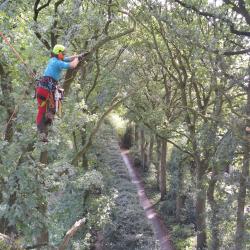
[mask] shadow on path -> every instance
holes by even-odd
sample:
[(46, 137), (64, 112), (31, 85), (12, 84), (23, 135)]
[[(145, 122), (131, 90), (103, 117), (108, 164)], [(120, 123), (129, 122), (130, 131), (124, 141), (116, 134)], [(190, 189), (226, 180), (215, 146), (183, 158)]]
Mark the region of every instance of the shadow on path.
[(174, 250), (174, 248), (170, 240), (169, 234), (165, 225), (163, 221), (153, 207), (153, 205), (146, 196), (145, 191), (143, 184), (141, 180), (138, 176), (129, 156), (129, 151), (127, 150), (121, 150), (121, 153), (123, 160), (127, 167), (132, 181), (136, 186), (141, 206), (142, 206), (145, 212), (146, 216), (151, 224), (156, 238), (159, 241), (161, 250)]

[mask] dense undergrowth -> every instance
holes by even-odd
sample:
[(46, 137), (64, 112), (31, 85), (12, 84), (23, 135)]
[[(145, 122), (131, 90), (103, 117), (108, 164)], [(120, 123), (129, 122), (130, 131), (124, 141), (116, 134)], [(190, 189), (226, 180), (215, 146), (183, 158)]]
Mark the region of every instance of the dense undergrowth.
[(106, 224), (103, 230), (104, 238), (104, 243), (105, 249), (116, 249), (114, 250), (123, 249), (158, 249), (158, 245), (153, 236), (153, 233), (151, 228), (145, 217), (143, 209), (140, 206), (135, 187), (131, 182), (126, 168), (121, 157), (117, 141), (116, 134), (114, 134), (113, 129), (106, 127), (104, 131), (101, 132), (101, 136), (98, 140), (103, 140), (104, 143), (98, 144), (100, 154), (99, 158), (109, 175), (106, 175), (107, 187), (110, 193), (110, 195), (113, 194), (114, 200), (113, 207), (110, 213), (109, 223)]
[[(67, 174), (61, 176), (57, 181), (57, 185), (54, 185), (54, 190), (49, 200), (49, 221), (50, 241), (52, 245), (58, 245), (64, 234), (66, 229), (69, 229), (73, 223), (83, 217), (87, 218), (87, 223), (78, 233), (68, 249), (78, 250), (91, 249), (98, 239), (97, 235), (102, 235), (102, 241), (103, 249), (113, 250), (128, 249), (158, 249), (157, 243), (153, 237), (153, 233), (145, 218), (144, 211), (140, 206), (134, 185), (130, 183), (129, 175), (120, 155), (118, 143), (116, 136), (110, 126), (106, 124), (104, 128), (99, 133), (93, 148), (88, 154), (92, 160), (89, 169), (73, 169), (72, 166), (65, 167)], [(57, 169), (55, 166), (52, 176), (56, 177)], [(60, 172), (63, 171), (59, 166)]]

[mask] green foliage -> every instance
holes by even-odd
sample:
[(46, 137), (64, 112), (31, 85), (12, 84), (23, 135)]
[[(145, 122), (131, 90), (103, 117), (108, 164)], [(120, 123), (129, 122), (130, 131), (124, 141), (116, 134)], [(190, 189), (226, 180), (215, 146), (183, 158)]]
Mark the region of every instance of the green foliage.
[(111, 115), (110, 113), (108, 120), (109, 118), (109, 121), (112, 126), (116, 131), (117, 134), (119, 138), (123, 138), (121, 137), (124, 136), (126, 128), (127, 121), (122, 119), (118, 114), (114, 113), (112, 113)]
[(11, 246), (5, 243), (4, 241), (0, 240), (0, 249), (3, 250), (11, 250)]
[[(171, 216), (170, 221), (173, 225), (172, 233), (177, 248), (192, 247), (194, 230), (190, 225), (175, 225), (176, 196), (185, 198), (180, 220), (195, 223), (195, 200), (200, 191), (196, 188), (200, 181), (205, 194), (212, 181), (217, 180), (213, 195), (215, 206), (209, 202), (203, 215), (207, 217), (208, 246), (213, 239), (212, 230), (217, 225), (222, 248), (233, 248), (237, 217), (239, 179), (243, 164), (244, 129), (246, 118), (246, 84), (249, 67), (246, 55), (224, 56), (225, 52), (239, 51), (248, 48), (249, 36), (240, 36), (232, 30), (247, 31), (249, 26), (243, 13), (249, 13), (249, 3), (245, 1), (245, 11), (238, 12), (236, 7), (228, 1), (188, 1), (193, 9), (171, 2), (165, 4), (161, 1), (117, 1), (107, 6), (107, 1), (56, 1), (23, 1), (5, 1), (0, 4), (0, 29), (19, 53), (30, 69), (35, 70), (38, 76), (42, 75), (50, 53), (48, 48), (57, 43), (65, 44), (68, 55), (89, 50), (92, 55), (80, 66), (64, 101), (62, 119), (56, 118), (49, 132), (49, 144), (37, 142), (35, 121), (37, 102), (32, 99), (34, 84), (29, 78), (25, 65), (0, 37), (0, 132), (0, 217), (8, 220), (26, 244), (33, 243), (43, 227), (48, 226), (51, 245), (57, 246), (67, 230), (78, 219), (86, 215), (88, 222), (71, 243), (71, 249), (90, 249), (94, 242), (96, 231), (103, 231), (106, 247), (110, 249), (157, 249), (154, 240), (138, 204), (134, 189), (128, 181), (127, 173), (122, 170), (122, 163), (117, 160), (119, 155), (111, 129), (106, 127), (102, 138), (98, 136), (97, 143), (93, 145), (94, 140), (87, 141), (97, 123), (105, 111), (122, 95), (136, 91), (119, 108), (118, 113), (124, 117), (120, 121), (113, 113), (108, 117), (118, 136), (123, 136), (127, 123), (141, 125), (145, 130), (145, 150), (150, 135), (154, 134), (166, 139), (178, 147), (168, 150), (168, 201), (158, 205), (165, 214)], [(73, 167), (70, 162), (86, 142), (90, 145), (86, 154)], [(156, 171), (149, 172), (146, 180), (151, 189), (157, 187), (155, 177)], [(134, 19), (137, 23), (137, 29), (125, 36), (116, 36), (131, 27)], [(40, 152), (48, 152), (48, 164), (40, 164)], [(203, 16), (196, 9), (217, 16), (213, 18)], [(215, 224), (212, 220), (215, 211), (219, 219)], [(34, 2), (39, 2), (36, 18)], [(159, 193), (154, 189), (153, 198), (158, 199)], [(154, 164), (157, 155), (154, 147)], [(197, 175), (201, 170), (202, 176)]]
[(194, 233), (194, 229), (192, 224), (188, 225), (176, 225), (172, 227), (171, 234), (174, 241), (175, 243), (176, 241), (175, 247), (176, 245), (176, 249), (182, 249), (189, 250), (193, 249), (193, 248), (195, 241)]

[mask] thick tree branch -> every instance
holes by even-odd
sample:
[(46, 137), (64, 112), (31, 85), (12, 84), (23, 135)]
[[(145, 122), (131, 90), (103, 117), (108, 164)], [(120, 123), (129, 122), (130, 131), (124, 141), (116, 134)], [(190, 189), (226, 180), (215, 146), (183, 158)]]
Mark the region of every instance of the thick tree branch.
[(0, 245), (3, 247), (7, 247), (5, 248), (1, 248), (3, 249), (7, 249), (7, 248), (9, 249), (16, 250), (20, 250), (24, 249), (22, 248), (15, 243), (14, 239), (13, 239), (10, 237), (4, 234), (1, 234), (0, 232), (0, 242), (4, 241), (3, 242), (7, 245), (5, 246)]
[[(41, 10), (45, 8), (49, 5), (52, 0), (48, 0), (46, 4), (42, 5), (39, 7), (38, 8), (40, 1), (41, 0), (36, 0), (34, 4), (34, 9), (33, 7), (34, 13), (33, 20), (37, 23), (38, 16)], [(48, 41), (42, 37), (42, 35), (37, 31), (34, 32), (37, 38), (43, 43), (45, 47), (49, 50), (51, 49), (51, 47)]]
[(109, 72), (111, 72), (115, 68), (118, 61), (122, 54), (128, 47), (128, 45), (127, 45), (123, 46), (123, 47), (119, 49), (118, 54), (111, 58), (104, 66), (105, 67), (109, 66), (111, 63), (113, 64), (111, 68), (110, 66)]
[(44, 244), (40, 243), (42, 244), (38, 244), (30, 246), (25, 247), (26, 250), (35, 249), (36, 249), (47, 246), (49, 244), (45, 243)]
[(87, 94), (85, 99), (86, 103), (90, 95), (96, 86), (98, 82), (98, 78), (100, 74), (100, 69), (99, 58), (98, 54), (99, 56), (98, 49), (96, 52), (96, 73), (95, 77), (94, 82)]
[(232, 5), (233, 6), (232, 9), (239, 14), (243, 16), (247, 24), (250, 25), (250, 14), (246, 8), (245, 5), (245, 1), (243, 0), (238, 0), (238, 6), (229, 0), (223, 0), (224, 3), (228, 5)]
[(58, 249), (59, 250), (63, 250), (67, 249), (68, 244), (70, 240), (83, 225), (85, 224), (86, 220), (84, 217), (83, 219), (81, 219), (75, 222), (75, 223), (67, 232), (63, 240)]
[[(248, 53), (250, 52), (250, 48), (247, 48), (247, 49), (235, 51), (226, 51), (222, 53), (222, 55), (227, 56), (239, 55)], [(214, 52), (218, 54), (221, 52), (218, 50), (216, 51)]]
[(162, 135), (154, 128), (148, 123), (143, 120), (141, 115), (127, 106), (126, 106), (128, 109), (140, 117), (143, 124), (154, 134), (160, 138), (164, 140), (165, 140), (170, 143), (178, 149), (184, 153), (188, 154), (189, 155), (194, 158), (194, 154), (189, 151), (186, 150), (182, 147), (176, 144), (176, 143), (169, 139), (169, 137), (166, 137)]
[(51, 30), (51, 45), (53, 48), (56, 43), (57, 45), (57, 41), (58, 35), (56, 34), (56, 30), (58, 23), (57, 19), (58, 11), (58, 7), (66, 0), (61, 0), (57, 1), (54, 5), (54, 20)]
[[(198, 8), (194, 6), (179, 0), (175, 0), (175, 2), (179, 4), (183, 7), (187, 9), (188, 9), (192, 10), (198, 14), (198, 15), (203, 16), (207, 18), (211, 18), (219, 20), (229, 25), (230, 31), (232, 33), (236, 35), (243, 36), (245, 36), (250, 37), (250, 32), (246, 31), (240, 31), (236, 29), (235, 30), (235, 25), (230, 19), (213, 14), (209, 12), (199, 10)], [(244, 7), (242, 11), (244, 12)], [(248, 15), (250, 14), (247, 11)], [(245, 19), (247, 18), (244, 15)], [(234, 10), (233, 7), (232, 10)], [(242, 12), (241, 14), (243, 15)]]
[(43, 44), (46, 48), (47, 50), (51, 50), (51, 47), (48, 41), (42, 37), (42, 35), (38, 32), (36, 31), (34, 32), (36, 36)]
[(108, 30), (110, 25), (112, 21), (112, 11), (111, 13), (112, 0), (108, 0), (108, 19), (105, 25), (103, 32), (104, 34), (108, 35)]
[(117, 97), (114, 98), (111, 105), (110, 106), (102, 115), (91, 132), (86, 141), (86, 142), (82, 148), (75, 156), (71, 162), (72, 165), (75, 165), (80, 157), (84, 154), (85, 154), (88, 149), (91, 145), (94, 137), (98, 131), (102, 123), (108, 114), (114, 109), (127, 99), (132, 95), (136, 93), (136, 91), (132, 91), (132, 92), (128, 94), (124, 97), (117, 101)]
[[(86, 57), (86, 60), (89, 60), (92, 56), (94, 52), (100, 48), (105, 44), (113, 40), (115, 40), (127, 35), (131, 33), (135, 30), (136, 26), (136, 22), (135, 20), (130, 13), (123, 11), (118, 11), (129, 16), (131, 19), (133, 23), (132, 27), (122, 32), (112, 35), (113, 36), (106, 35), (100, 40), (90, 49), (89, 53)], [(67, 95), (69, 91), (70, 87), (71, 84), (76, 76), (77, 72), (84, 62), (83, 61), (79, 63), (77, 68), (73, 70), (71, 69), (70, 69), (66, 72), (65, 79), (64, 84), (63, 82), (63, 87), (65, 91), (65, 95)]]
[(48, 6), (49, 6), (49, 5), (52, 0), (48, 0), (46, 4), (42, 5), (39, 7), (38, 6), (40, 2), (40, 0), (36, 0), (36, 2), (34, 4), (34, 13), (33, 20), (36, 21), (37, 21), (38, 16), (40, 11)]

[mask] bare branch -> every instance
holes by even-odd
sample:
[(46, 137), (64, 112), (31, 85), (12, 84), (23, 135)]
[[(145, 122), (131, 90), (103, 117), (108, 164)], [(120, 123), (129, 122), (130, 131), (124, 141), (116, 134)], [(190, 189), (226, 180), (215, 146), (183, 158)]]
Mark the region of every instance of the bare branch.
[(109, 26), (112, 21), (112, 11), (111, 13), (112, 0), (108, 0), (108, 19), (104, 28), (103, 33), (107, 35), (108, 35), (108, 32)]
[[(48, 0), (47, 3), (39, 7), (38, 8), (40, 1), (41, 0), (36, 0), (34, 4), (34, 9), (33, 7), (34, 13), (33, 20), (37, 23), (38, 16), (41, 10), (45, 8), (50, 5), (51, 0)], [(45, 47), (49, 50), (51, 49), (51, 47), (48, 41), (42, 37), (42, 35), (37, 31), (34, 32), (37, 38), (43, 43)]]
[(38, 32), (36, 31), (34, 32), (38, 39), (43, 43), (47, 50), (51, 50), (51, 47), (48, 41), (42, 37), (42, 35)]
[[(105, 44), (113, 40), (119, 39), (119, 38), (127, 35), (131, 33), (135, 30), (136, 26), (136, 22), (133, 16), (129, 13), (125, 11), (120, 10), (119, 12), (120, 12), (129, 16), (133, 23), (132, 27), (122, 32), (109, 36), (107, 35), (102, 38), (104, 39), (99, 40), (90, 50), (88, 55), (86, 56), (86, 60), (90, 59), (95, 51), (102, 47)], [(63, 86), (66, 95), (67, 95), (71, 84), (73, 81), (77, 73), (79, 68), (81, 67), (84, 62), (83, 61), (79, 63), (77, 68), (72, 70), (72, 69), (67, 70), (65, 77), (66, 80), (64, 81)]]
[[(141, 119), (142, 123), (152, 132), (157, 136), (162, 139), (165, 140), (170, 143), (178, 149), (183, 152), (189, 155), (194, 158), (195, 157), (194, 154), (189, 151), (185, 150), (180, 146), (176, 144), (176, 143), (169, 139), (169, 137), (166, 137), (162, 135), (148, 123), (144, 121), (142, 120), (144, 119)], [(142, 116), (139, 114), (138, 113), (127, 106), (126, 106), (128, 109), (137, 115)]]
[(96, 86), (98, 81), (98, 79), (100, 72), (99, 56), (98, 56), (99, 54), (97, 49), (96, 54), (96, 73), (93, 85), (92, 86), (88, 92), (86, 96), (85, 101), (87, 102), (88, 99), (90, 95)]
[(87, 139), (86, 142), (82, 148), (75, 156), (71, 162), (72, 165), (75, 165), (80, 157), (84, 154), (85, 154), (88, 149), (91, 145), (94, 137), (98, 131), (102, 123), (106, 117), (112, 110), (118, 106), (132, 95), (136, 93), (136, 90), (135, 90), (128, 94), (124, 97), (117, 101), (117, 97), (116, 97), (111, 101), (111, 105), (110, 106), (102, 115), (93, 129)]
[[(222, 55), (229, 56), (238, 55), (245, 54), (250, 52), (250, 48), (247, 48), (247, 49), (235, 51), (226, 51), (222, 53)], [(218, 51), (214, 51), (218, 53), (220, 52)]]
[(0, 242), (4, 241), (3, 242), (7, 245), (1, 247), (6, 247), (6, 249), (9, 248), (15, 250), (20, 250), (24, 249), (22, 248), (15, 243), (14, 239), (13, 239), (7, 235), (3, 234), (0, 233)]
[(38, 248), (47, 246), (49, 244), (45, 243), (43, 244), (38, 244), (30, 246), (25, 247), (26, 250), (34, 249), (38, 249)]
[(66, 0), (61, 0), (57, 1), (54, 5), (54, 20), (53, 24), (51, 28), (51, 46), (54, 47), (54, 46), (57, 42), (58, 35), (56, 33), (56, 28), (58, 24), (57, 18), (56, 18), (58, 14), (58, 7)]
[(39, 7), (38, 6), (40, 2), (40, 0), (36, 0), (35, 4), (34, 5), (34, 13), (33, 20), (36, 21), (37, 21), (38, 16), (40, 11), (48, 6), (49, 6), (49, 5), (52, 0), (48, 0), (47, 3)]
[[(245, 36), (250, 37), (250, 32), (246, 31), (240, 31), (236, 29), (235, 28), (235, 24), (229, 19), (224, 17), (218, 16), (215, 14), (209, 13), (211, 12), (202, 11), (195, 7), (196, 6), (191, 5), (179, 0), (174, 0), (183, 7), (187, 9), (188, 9), (192, 10), (198, 14), (198, 15), (203, 16), (207, 18), (211, 18), (215, 19), (220, 20), (225, 23), (229, 25), (230, 31), (232, 33), (236, 35)], [(245, 16), (242, 14), (244, 12), (244, 8), (240, 11), (242, 11), (242, 13), (239, 13), (241, 14), (246, 18), (248, 16)], [(249, 14), (246, 9), (245, 10), (247, 13), (249, 16)], [(247, 22), (248, 24), (248, 19)], [(246, 15), (246, 13), (244, 14)]]
[(67, 249), (68, 244), (70, 240), (81, 227), (85, 224), (86, 220), (86, 218), (82, 218), (84, 219), (81, 219), (75, 222), (75, 223), (67, 232), (63, 240), (58, 249), (59, 250), (63, 250)]
[(238, 4), (239, 4), (238, 6), (232, 2), (228, 0), (223, 0), (224, 3), (228, 5), (232, 5), (233, 6), (232, 9), (236, 12), (244, 17), (247, 24), (250, 25), (250, 14), (246, 8), (245, 5), (245, 1), (243, 0), (238, 0)]

